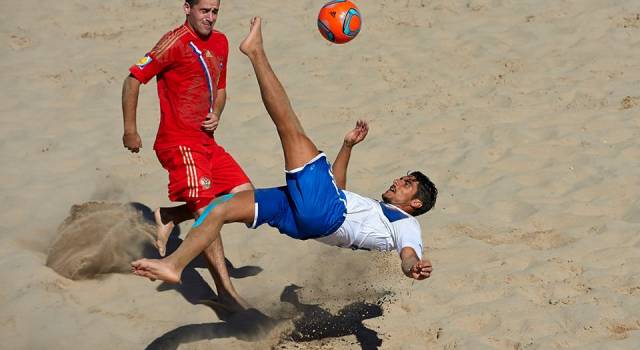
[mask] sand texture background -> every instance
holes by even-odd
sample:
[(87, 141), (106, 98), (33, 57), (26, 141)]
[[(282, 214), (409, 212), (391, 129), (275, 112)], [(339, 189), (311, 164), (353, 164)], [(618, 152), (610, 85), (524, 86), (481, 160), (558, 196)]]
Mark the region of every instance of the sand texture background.
[[(429, 280), (415, 283), (401, 275), (395, 254), (355, 252), (287, 239), (268, 227), (253, 231), (232, 224), (222, 231), (237, 290), (258, 310), (232, 316), (216, 313), (204, 300), (214, 295), (205, 282), (212, 282), (201, 261), (187, 271), (184, 285), (169, 286), (124, 273), (129, 259), (151, 253), (144, 216), (150, 208), (169, 204), (166, 194), (167, 176), (151, 150), (159, 117), (155, 81), (142, 88), (137, 119), (145, 148), (135, 156), (122, 147), (121, 85), (128, 69), (168, 30), (182, 23), (180, 1), (141, 0), (33, 1), (6, 2), (0, 17), (0, 158), (0, 240), (0, 349), (261, 349), (266, 348), (315, 349), (638, 349), (640, 344), (640, 2), (617, 0), (437, 0), (359, 1), (365, 24), (357, 40), (341, 47), (325, 42), (316, 30), (315, 17), (323, 1), (223, 1), (217, 27), (228, 35), (230, 46), (227, 104), (217, 138), (238, 160), (259, 188), (283, 184), (283, 161), (276, 133), (264, 110), (250, 64), (237, 48), (253, 15), (264, 16), (265, 47), (310, 137), (333, 159), (345, 132), (360, 118), (371, 120), (369, 138), (354, 150), (349, 173), (349, 189), (377, 199), (395, 178), (414, 168), (427, 172), (441, 190), (436, 209), (419, 219), (434, 274)], [(45, 265), (53, 248), (59, 265), (85, 279), (69, 280)], [(76, 216), (61, 227), (74, 204)], [(190, 228), (190, 221), (180, 226), (183, 234)]]

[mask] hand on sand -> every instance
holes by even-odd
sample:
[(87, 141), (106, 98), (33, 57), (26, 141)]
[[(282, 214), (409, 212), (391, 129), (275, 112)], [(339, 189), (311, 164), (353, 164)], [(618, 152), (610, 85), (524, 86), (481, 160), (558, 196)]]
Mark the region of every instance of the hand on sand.
[(430, 277), (433, 270), (431, 262), (428, 260), (422, 260), (416, 262), (411, 268), (409, 272), (412, 278), (418, 280), (423, 280)]
[(181, 271), (177, 271), (172, 265), (163, 260), (151, 259), (140, 259), (131, 263), (133, 273), (139, 276), (149, 278), (152, 282), (158, 279), (169, 283), (180, 283)]
[(166, 224), (163, 224), (161, 215), (160, 208), (159, 208), (154, 211), (154, 216), (156, 224), (156, 239), (154, 244), (158, 251), (161, 257), (164, 257), (166, 253), (166, 245), (171, 232), (172, 232), (174, 225), (172, 221)]
[(242, 42), (239, 47), (241, 52), (248, 56), (250, 56), (262, 50), (263, 46), (261, 28), (261, 17), (252, 17), (250, 24), (250, 31), (246, 38)]

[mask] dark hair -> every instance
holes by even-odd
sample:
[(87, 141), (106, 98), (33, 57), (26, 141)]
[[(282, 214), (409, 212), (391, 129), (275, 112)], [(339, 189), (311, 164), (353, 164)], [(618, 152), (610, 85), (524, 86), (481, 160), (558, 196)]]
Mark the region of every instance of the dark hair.
[(418, 216), (427, 212), (433, 208), (436, 202), (438, 191), (436, 187), (432, 181), (425, 175), (419, 171), (414, 171), (407, 174), (414, 177), (418, 181), (418, 186), (416, 194), (413, 199), (419, 199), (422, 203), (422, 207), (414, 209), (413, 216)]
[(191, 8), (192, 7), (198, 4), (199, 0), (185, 0), (186, 4), (187, 2)]

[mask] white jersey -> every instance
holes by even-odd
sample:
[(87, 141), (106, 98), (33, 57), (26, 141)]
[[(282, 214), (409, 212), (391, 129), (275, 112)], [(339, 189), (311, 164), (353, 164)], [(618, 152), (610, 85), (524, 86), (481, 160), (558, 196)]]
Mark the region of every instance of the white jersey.
[(419, 222), (411, 215), (392, 205), (381, 202), (347, 191), (343, 191), (346, 196), (347, 209), (345, 221), (337, 231), (327, 236), (315, 239), (323, 243), (346, 248), (385, 251), (396, 250), (399, 254), (403, 247), (412, 247), (420, 259), (423, 247)]

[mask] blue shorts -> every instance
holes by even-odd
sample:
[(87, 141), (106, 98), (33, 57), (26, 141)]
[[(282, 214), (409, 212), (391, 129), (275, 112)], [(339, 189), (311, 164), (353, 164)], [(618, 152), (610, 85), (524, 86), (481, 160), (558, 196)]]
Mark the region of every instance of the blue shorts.
[(282, 233), (296, 239), (306, 239), (322, 237), (334, 232), (344, 223), (346, 212), (346, 198), (344, 194), (337, 186), (334, 180), (330, 165), (323, 152), (301, 168), (296, 169), (286, 172), (286, 186), (262, 189), (256, 189), (254, 193), (255, 203), (255, 219), (251, 228), (255, 228), (265, 223), (276, 228)]

